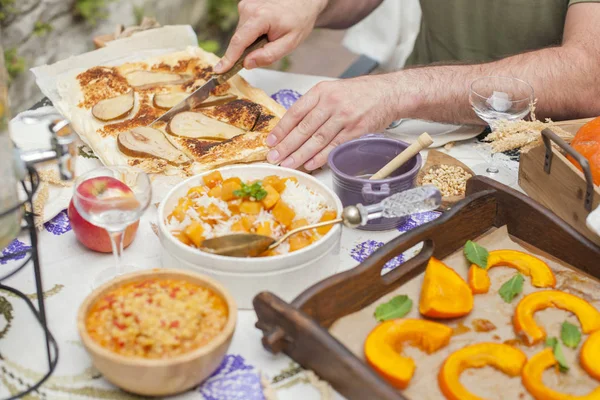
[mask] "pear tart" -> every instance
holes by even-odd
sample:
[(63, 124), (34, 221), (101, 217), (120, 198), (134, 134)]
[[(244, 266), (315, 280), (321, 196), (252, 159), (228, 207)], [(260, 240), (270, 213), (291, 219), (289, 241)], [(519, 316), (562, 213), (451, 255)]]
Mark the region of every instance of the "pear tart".
[(76, 131), (106, 165), (129, 165), (144, 169), (148, 172), (184, 176), (216, 168), (227, 164), (264, 161), (268, 150), (264, 139), (285, 113), (285, 109), (261, 90), (251, 86), (239, 75), (230, 79), (228, 83), (219, 86), (206, 101), (194, 109), (175, 115), (170, 122), (147, 127), (158, 117), (183, 100), (212, 76), (212, 66), (218, 61), (218, 57), (199, 48), (189, 48), (184, 51), (115, 66), (98, 66), (63, 77), (58, 86), (62, 101), (59, 107), (71, 121)]

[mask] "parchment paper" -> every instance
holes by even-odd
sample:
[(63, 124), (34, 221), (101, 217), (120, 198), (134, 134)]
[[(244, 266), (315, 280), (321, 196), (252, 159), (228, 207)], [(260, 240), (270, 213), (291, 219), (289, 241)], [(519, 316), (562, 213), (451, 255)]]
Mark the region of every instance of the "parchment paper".
[[(512, 317), (518, 301), (526, 294), (539, 290), (530, 285), (530, 277), (525, 277), (524, 292), (507, 305), (497, 293), (501, 285), (517, 273), (515, 269), (504, 267), (496, 267), (490, 270), (491, 288), (487, 294), (476, 295), (473, 311), (467, 317), (442, 322), (458, 330), (447, 347), (431, 355), (409, 346), (404, 346), (404, 354), (415, 359), (417, 368), (408, 388), (402, 392), (411, 400), (444, 399), (438, 387), (437, 375), (443, 361), (453, 352), (465, 346), (480, 342), (490, 342), (501, 343), (515, 338), (512, 323)], [(506, 226), (489, 232), (476, 241), (489, 250), (510, 249), (524, 251), (539, 257), (548, 263), (556, 275), (557, 289), (581, 296), (600, 309), (600, 282), (574, 270), (567, 265), (536, 249), (525, 247), (509, 237)], [(395, 291), (383, 297), (365, 309), (340, 319), (330, 329), (330, 333), (339, 340), (361, 359), (364, 360), (363, 345), (368, 334), (377, 324), (373, 314), (376, 307), (397, 295), (406, 294), (413, 300), (413, 308), (406, 318), (420, 318), (418, 310), (419, 295), (423, 278), (422, 274)], [(533, 399), (521, 384), (520, 377), (510, 378), (489, 366), (481, 369), (469, 369), (462, 374), (461, 381), (472, 393), (487, 399)], [(598, 386), (598, 382), (590, 377), (580, 368), (578, 360), (579, 350), (588, 335), (584, 335), (577, 349), (573, 350), (562, 345), (570, 369), (568, 373), (562, 374), (550, 369), (544, 373), (544, 382), (551, 388), (572, 394), (583, 395)], [(555, 309), (548, 309), (535, 314), (536, 321), (545, 328), (549, 337), (560, 337), (560, 326), (565, 319), (579, 327), (579, 322), (573, 314)], [(469, 265), (461, 249), (442, 261), (466, 279)], [(497, 327), (489, 332), (474, 332), (472, 322), (476, 318), (489, 320)], [(530, 357), (543, 349), (543, 344), (531, 347), (519, 344), (519, 348)]]
[(70, 73), (78, 73), (93, 67), (101, 65), (116, 65), (128, 62), (138, 61), (149, 57), (185, 49), (188, 46), (197, 46), (197, 37), (191, 26), (182, 25), (180, 26), (169, 26), (138, 32), (130, 37), (108, 42), (106, 47), (79, 55), (76, 55), (50, 65), (45, 65), (30, 69), (36, 78), (36, 82), (43, 94), (49, 98), (60, 112), (64, 114), (65, 110), (61, 109), (61, 99), (57, 89), (57, 81), (62, 75)]
[[(108, 42), (106, 47), (66, 59), (53, 64), (36, 67), (31, 70), (36, 78), (36, 82), (43, 94), (51, 100), (55, 109), (67, 119), (71, 119), (71, 112), (66, 103), (61, 97), (58, 84), (68, 76), (74, 76), (92, 67), (100, 65), (118, 65), (128, 62), (138, 61), (163, 54), (184, 50), (189, 46), (197, 46), (197, 37), (190, 25), (180, 26), (167, 26), (136, 33), (130, 37)], [(159, 202), (174, 185), (180, 182), (182, 178), (174, 176), (152, 175), (153, 187), (153, 202)], [(57, 188), (51, 188), (50, 201), (45, 207), (44, 216), (46, 220), (67, 207), (72, 188), (67, 195), (61, 196)], [(78, 155), (76, 165), (76, 172), (78, 176), (102, 165), (98, 160), (89, 160)], [(40, 138), (41, 143), (36, 143), (35, 148), (41, 148), (47, 145), (49, 135), (45, 132)], [(61, 192), (68, 192), (61, 188)], [(18, 132), (19, 128), (12, 131)]]

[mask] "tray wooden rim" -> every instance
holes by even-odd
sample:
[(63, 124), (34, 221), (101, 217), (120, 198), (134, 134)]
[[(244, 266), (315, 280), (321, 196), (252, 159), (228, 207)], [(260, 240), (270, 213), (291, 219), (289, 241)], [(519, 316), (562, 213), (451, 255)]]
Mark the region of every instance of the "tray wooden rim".
[[(258, 318), (257, 327), (263, 331), (263, 344), (266, 349), (275, 353), (283, 351), (304, 367), (314, 371), (343, 395), (350, 399), (376, 398), (386, 400), (409, 400), (390, 386), (327, 331), (333, 321), (360, 309), (400, 286), (425, 268), (426, 262), (432, 254), (441, 259), (459, 247), (454, 243), (464, 242), (464, 235), (475, 237), (491, 228), (506, 225), (510, 234), (561, 260), (569, 259), (568, 264), (588, 275), (600, 278), (600, 265), (596, 262), (600, 257), (600, 248), (594, 244), (554, 214), (523, 194), (483, 177), (474, 177), (468, 182), (466, 199), (460, 202), (448, 213), (431, 222), (397, 238), (382, 247), (362, 264), (351, 270), (333, 276), (309, 288), (288, 305), (272, 293), (264, 292), (256, 296), (254, 303)], [(424, 242), (423, 251), (392, 272), (381, 277), (381, 267), (390, 259), (420, 242)], [(349, 305), (344, 304), (348, 299), (345, 292), (354, 282), (360, 282), (360, 287), (354, 289), (358, 298), (351, 299)], [(440, 231), (452, 224), (462, 229), (445, 236)], [(368, 273), (377, 270), (379, 276), (377, 281)], [(459, 221), (468, 217), (477, 217), (478, 221)], [(334, 302), (326, 296), (335, 293)], [(545, 235), (535, 235), (536, 228)]]

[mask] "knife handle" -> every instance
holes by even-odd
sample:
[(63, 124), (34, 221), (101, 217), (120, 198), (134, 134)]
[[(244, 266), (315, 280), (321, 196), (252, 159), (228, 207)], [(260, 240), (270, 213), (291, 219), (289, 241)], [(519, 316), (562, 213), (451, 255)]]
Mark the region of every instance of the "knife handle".
[(267, 35), (262, 35), (254, 42), (248, 47), (245, 50), (240, 57), (234, 64), (229, 71), (215, 77), (219, 84), (223, 84), (243, 69), (245, 59), (249, 54), (258, 49), (261, 48), (268, 43), (268, 39)]

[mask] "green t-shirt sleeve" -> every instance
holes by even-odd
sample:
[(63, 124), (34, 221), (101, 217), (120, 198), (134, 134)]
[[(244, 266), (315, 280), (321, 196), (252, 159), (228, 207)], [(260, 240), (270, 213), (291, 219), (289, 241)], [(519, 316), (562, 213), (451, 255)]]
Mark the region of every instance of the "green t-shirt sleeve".
[(569, 2), (569, 6), (574, 5), (572, 4), (583, 3), (600, 3), (600, 0), (570, 0)]

